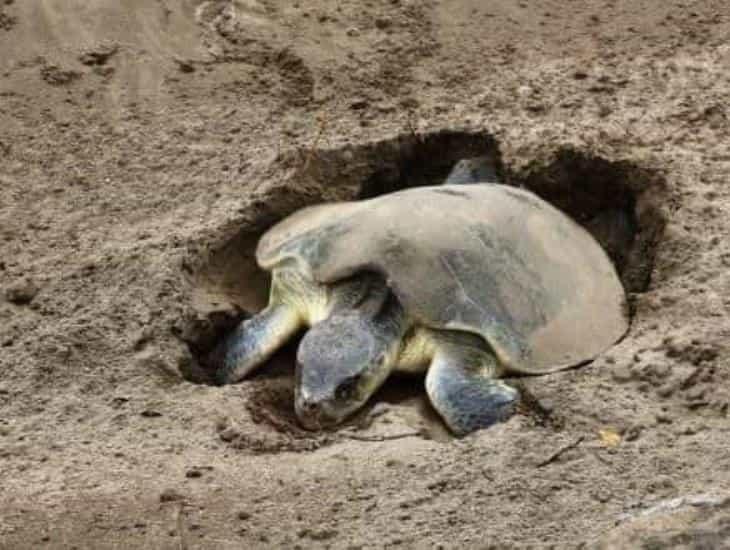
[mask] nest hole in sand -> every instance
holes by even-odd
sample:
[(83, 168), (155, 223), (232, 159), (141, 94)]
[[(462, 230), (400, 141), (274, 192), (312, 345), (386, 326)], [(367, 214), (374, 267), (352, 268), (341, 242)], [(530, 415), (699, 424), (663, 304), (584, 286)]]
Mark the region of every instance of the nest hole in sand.
[[(367, 198), (406, 188), (441, 183), (459, 159), (487, 155), (491, 158), (498, 181), (529, 189), (561, 209), (589, 230), (608, 253), (615, 265), (629, 296), (649, 288), (656, 249), (664, 227), (662, 201), (665, 195), (665, 183), (659, 174), (630, 161), (612, 161), (574, 148), (559, 148), (543, 159), (535, 159), (516, 169), (503, 162), (498, 145), (490, 133), (443, 131), (423, 135), (408, 134), (377, 142), (313, 151), (296, 151), (281, 155), (271, 168), (274, 177), (259, 186), (252, 201), (244, 209), (240, 223), (227, 226), (230, 230), (198, 263), (193, 275), (196, 306), (201, 315), (190, 324), (184, 337), (198, 361), (183, 375), (192, 381), (206, 384), (211, 380), (202, 360), (222, 336), (243, 319), (264, 307), (268, 297), (269, 275), (258, 268), (255, 261), (255, 248), (261, 234), (270, 226), (303, 206), (328, 201)], [(262, 397), (255, 400), (258, 406), (268, 408), (267, 416), (279, 418), (284, 425), (294, 422), (293, 403), (293, 369), (296, 340), (280, 352), (252, 378), (261, 384)], [(416, 393), (412, 381), (394, 381), (382, 397), (392, 402), (412, 401)], [(633, 315), (632, 300), (629, 309)]]

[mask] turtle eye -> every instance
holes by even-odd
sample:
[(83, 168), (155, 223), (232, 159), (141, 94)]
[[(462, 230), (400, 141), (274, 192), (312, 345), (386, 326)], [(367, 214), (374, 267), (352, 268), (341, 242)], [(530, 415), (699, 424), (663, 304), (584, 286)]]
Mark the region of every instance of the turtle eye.
[(341, 384), (337, 388), (335, 392), (335, 396), (337, 400), (344, 401), (350, 400), (354, 395), (356, 391), (360, 378), (359, 374), (358, 376), (354, 376), (346, 380)]

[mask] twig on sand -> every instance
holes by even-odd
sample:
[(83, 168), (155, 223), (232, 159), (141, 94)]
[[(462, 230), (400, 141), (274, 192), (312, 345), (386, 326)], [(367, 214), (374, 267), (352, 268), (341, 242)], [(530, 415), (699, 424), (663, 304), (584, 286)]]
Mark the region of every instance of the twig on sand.
[(577, 447), (585, 438), (584, 436), (581, 436), (572, 442), (566, 445), (555, 452), (546, 459), (537, 464), (536, 467), (539, 468), (546, 466), (556, 461), (561, 456), (566, 452)]
[(325, 133), (329, 120), (328, 112), (324, 111), (317, 117), (318, 121), (317, 131), (309, 148), (303, 164), (303, 170), (308, 170), (316, 155), (316, 151), (319, 144)]
[(176, 524), (179, 540), (179, 544), (178, 546), (179, 550), (188, 550), (189, 548), (186, 538), (186, 533), (184, 521), (184, 509), (185, 505), (182, 501), (177, 508), (176, 520)]
[(343, 434), (345, 438), (359, 441), (374, 442), (382, 442), (384, 441), (401, 439), (411, 437), (418, 437), (422, 436), (422, 432), (418, 431), (411, 432), (407, 432), (396, 434), (377, 435), (371, 436), (348, 433)]

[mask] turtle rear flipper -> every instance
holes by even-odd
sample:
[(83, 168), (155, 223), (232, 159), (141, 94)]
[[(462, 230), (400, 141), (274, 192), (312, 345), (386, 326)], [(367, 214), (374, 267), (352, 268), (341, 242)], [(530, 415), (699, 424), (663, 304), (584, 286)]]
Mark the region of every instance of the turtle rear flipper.
[(459, 160), (453, 167), (443, 184), (464, 184), (487, 183), (499, 183), (499, 179), (496, 170), (494, 160), (488, 156), (478, 156)]
[(449, 341), (449, 337), (439, 337), (436, 346), (436, 350), (426, 377), (426, 389), (432, 404), (450, 429), (457, 435), (464, 435), (476, 430), (485, 428), (507, 419), (512, 415), (519, 398), (519, 391), (495, 378), (500, 368), (497, 358), (489, 351), (486, 345), (482, 346)]

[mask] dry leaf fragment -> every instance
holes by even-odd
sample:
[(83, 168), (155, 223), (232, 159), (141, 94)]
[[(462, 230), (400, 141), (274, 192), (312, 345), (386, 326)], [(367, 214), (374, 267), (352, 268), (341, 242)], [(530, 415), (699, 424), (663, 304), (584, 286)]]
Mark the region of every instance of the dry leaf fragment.
[(601, 441), (605, 447), (612, 448), (617, 447), (620, 443), (621, 437), (614, 429), (610, 428), (607, 428), (599, 430), (599, 436)]

